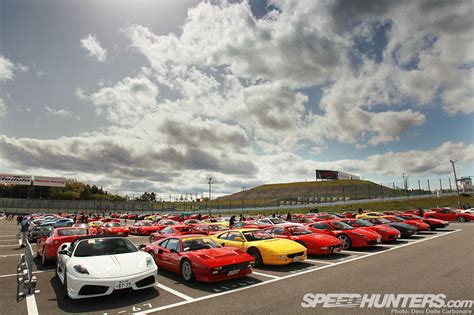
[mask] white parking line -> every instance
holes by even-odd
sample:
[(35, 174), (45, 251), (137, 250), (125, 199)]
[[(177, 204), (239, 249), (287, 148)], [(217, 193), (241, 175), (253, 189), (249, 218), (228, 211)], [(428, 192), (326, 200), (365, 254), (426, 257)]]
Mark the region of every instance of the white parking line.
[(23, 254), (10, 254), (8, 255), (0, 255), (0, 258), (3, 258), (15, 256), (20, 256)]
[(6, 245), (0, 245), (0, 247), (8, 247), (19, 246), (19, 244), (10, 244)]
[(268, 274), (257, 272), (256, 272), (252, 270), (252, 274), (258, 275), (271, 278), (276, 279), (281, 278), (278, 276), (276, 276)]
[(344, 253), (342, 254), (347, 253), (352, 254), (365, 255), (372, 254), (369, 252), (362, 252), (356, 251), (344, 250), (340, 253)]
[(400, 246), (390, 248), (386, 250), (369, 253), (363, 253), (367, 255), (363, 255), (346, 260), (337, 262), (333, 264), (310, 269), (280, 277), (276, 279), (273, 279), (244, 287), (238, 288), (223, 292), (212, 294), (205, 296), (186, 301), (178, 302), (148, 310), (136, 314), (145, 314), (154, 313), (162, 310), (169, 309), (183, 305), (191, 303), (209, 299), (220, 296), (248, 289), (294, 277), (328, 268), (358, 260), (364, 259), (368, 257), (385, 253), (426, 241), (439, 237), (445, 236), (460, 231), (460, 228), (451, 232), (440, 234), (429, 238), (425, 238), (421, 239), (416, 242), (412, 242), (400, 245)]
[[(54, 272), (55, 270), (53, 269), (51, 270), (41, 270), (32, 272), (32, 274), (44, 273), (49, 272)], [(0, 278), (9, 277), (17, 276), (16, 272), (15, 274), (12, 274), (0, 275)]]
[(175, 290), (166, 286), (162, 284), (159, 283), (155, 286), (166, 291), (183, 299), (187, 301), (191, 301), (195, 299), (191, 297)]
[(28, 315), (37, 315), (39, 314), (36, 302), (35, 295), (33, 294), (28, 294), (26, 297), (27, 309)]
[(325, 264), (334, 264), (334, 262), (328, 261), (317, 260), (309, 259), (305, 259), (304, 261), (316, 263)]
[(5, 241), (15, 241), (18, 239), (0, 239), (0, 242)]

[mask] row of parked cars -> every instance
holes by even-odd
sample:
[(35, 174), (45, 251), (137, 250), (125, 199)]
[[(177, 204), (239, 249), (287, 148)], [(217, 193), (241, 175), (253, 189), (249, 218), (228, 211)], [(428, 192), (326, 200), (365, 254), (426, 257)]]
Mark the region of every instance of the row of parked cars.
[[(308, 255), (331, 255), (355, 247), (370, 247), (382, 243), (395, 242), (400, 238), (406, 238), (419, 232), (447, 227), (450, 222), (435, 218), (446, 211), (458, 213), (452, 209), (435, 209), (424, 211), (417, 210), (359, 213), (318, 213), (294, 215), (287, 221), (277, 217), (252, 217), (229, 226), (229, 221), (223, 218), (195, 218), (171, 215), (144, 217), (130, 225), (123, 225), (118, 218), (95, 218), (86, 223), (73, 222), (72, 226), (58, 227), (50, 224), (47, 233), (36, 236), (38, 256), (44, 264), (56, 259), (56, 272), (70, 298), (80, 298), (106, 295), (118, 289), (131, 288), (136, 290), (154, 286), (157, 281), (157, 267), (179, 273), (186, 282), (196, 281), (212, 282), (240, 277), (250, 274), (254, 265), (284, 265), (305, 260)], [(149, 236), (149, 244), (143, 244), (138, 248), (126, 237), (131, 234)], [(50, 215), (36, 215), (32, 219), (42, 230), (45, 220), (51, 220)], [(474, 218), (467, 216), (466, 221)], [(459, 220), (457, 216), (450, 220)]]

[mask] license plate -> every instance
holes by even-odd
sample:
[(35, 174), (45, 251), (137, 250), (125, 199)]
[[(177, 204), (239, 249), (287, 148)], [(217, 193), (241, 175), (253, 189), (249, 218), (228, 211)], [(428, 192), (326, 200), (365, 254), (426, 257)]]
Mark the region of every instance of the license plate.
[(293, 258), (293, 262), (297, 262), (301, 260), (302, 259), (298, 256), (297, 256)]
[(122, 280), (124, 281), (119, 281), (115, 283), (115, 289), (117, 290), (121, 289), (130, 288), (132, 284), (131, 283), (129, 280)]
[(236, 275), (241, 271), (238, 269), (234, 269), (236, 270), (232, 270), (227, 273), (227, 275), (232, 276), (232, 275)]
[(377, 238), (377, 243), (380, 243), (381, 242), (381, 238)]
[(337, 253), (341, 252), (341, 249), (339, 248), (334, 248), (333, 251), (333, 253)]
[(122, 232), (118, 232), (118, 235), (122, 235)]

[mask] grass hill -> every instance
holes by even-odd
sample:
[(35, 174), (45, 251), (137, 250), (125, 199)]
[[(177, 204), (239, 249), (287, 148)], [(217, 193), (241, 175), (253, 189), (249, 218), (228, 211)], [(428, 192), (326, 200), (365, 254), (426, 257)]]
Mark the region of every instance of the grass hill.
[(217, 199), (221, 201), (232, 200), (244, 200), (255, 199), (259, 200), (264, 199), (276, 201), (283, 203), (292, 203), (317, 201), (322, 202), (343, 200), (366, 199), (403, 195), (402, 191), (364, 180), (336, 180), (334, 181), (322, 181), (300, 182), (287, 183), (265, 184), (254, 188), (229, 195), (223, 196)]

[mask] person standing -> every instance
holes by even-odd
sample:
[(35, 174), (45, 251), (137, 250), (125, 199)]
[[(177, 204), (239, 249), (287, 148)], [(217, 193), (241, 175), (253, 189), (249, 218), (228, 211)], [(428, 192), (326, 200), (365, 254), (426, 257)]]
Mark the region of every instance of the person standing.
[(233, 227), (231, 226), (234, 225), (235, 221), (235, 215), (232, 215), (229, 221), (229, 227)]
[(20, 224), (21, 240), (21, 244), (20, 248), (24, 248), (26, 245), (28, 241), (27, 240), (29, 231), (30, 223), (29, 219), (25, 216)]
[(286, 221), (290, 221), (291, 219), (291, 214), (289, 211), (286, 218)]

